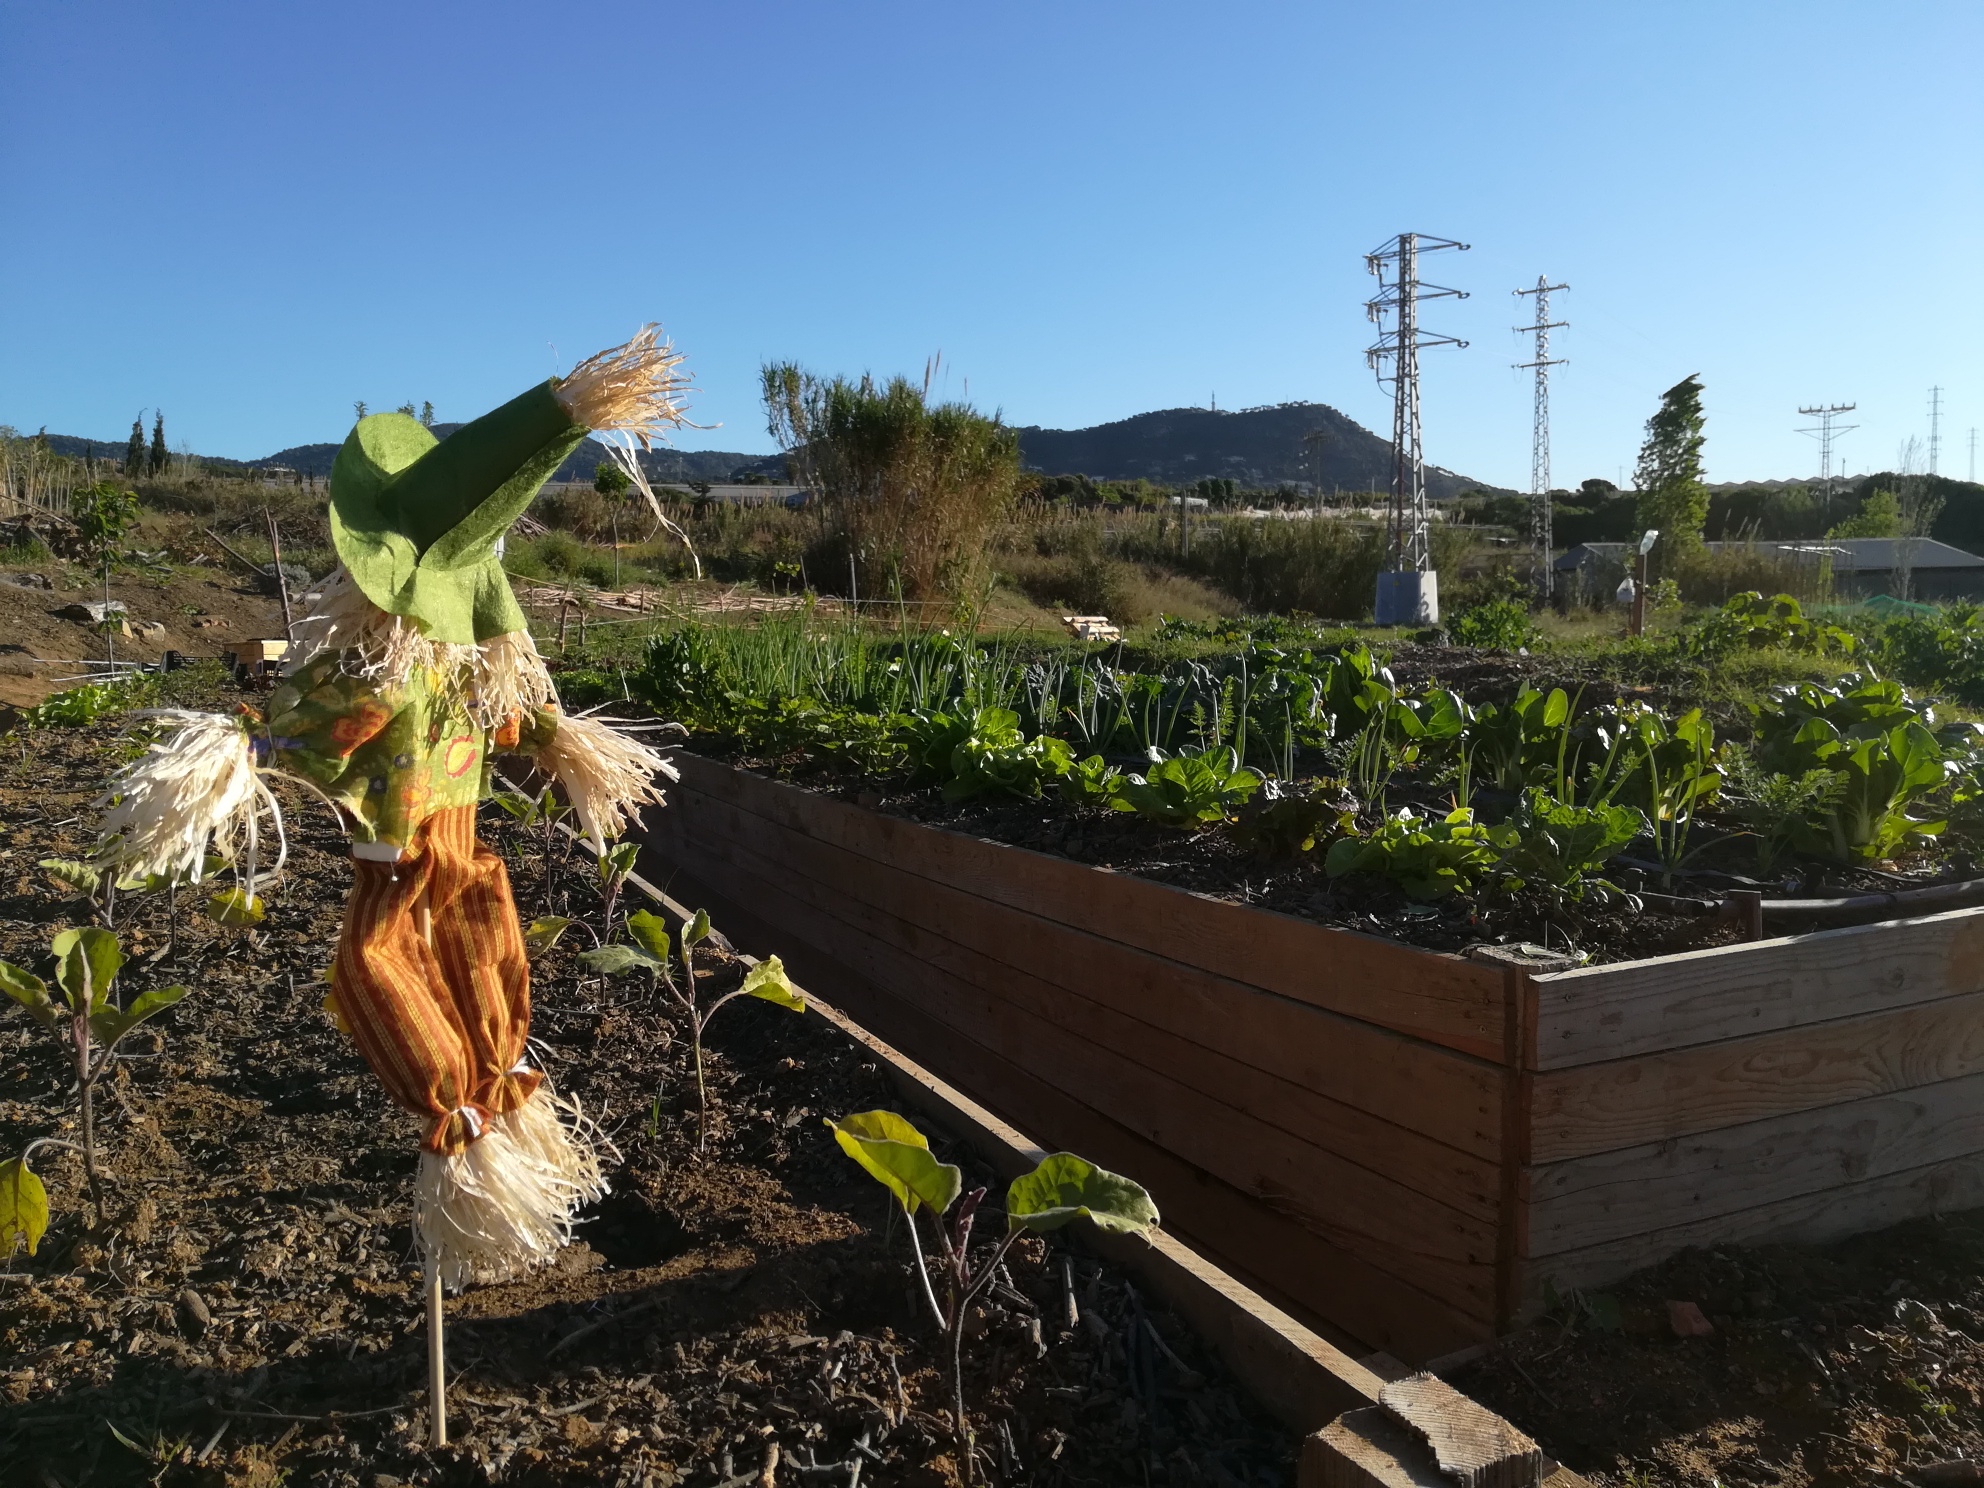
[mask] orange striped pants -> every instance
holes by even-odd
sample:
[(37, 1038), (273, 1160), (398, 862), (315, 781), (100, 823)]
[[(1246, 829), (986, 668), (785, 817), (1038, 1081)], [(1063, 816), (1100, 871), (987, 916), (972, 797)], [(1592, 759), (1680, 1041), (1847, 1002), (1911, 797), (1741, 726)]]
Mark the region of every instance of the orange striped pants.
[[(394, 864), (353, 859), (355, 882), (331, 974), (334, 998), (358, 1048), (396, 1103), (431, 1123), (423, 1147), (444, 1155), (460, 1152), (497, 1116), (515, 1109), (533, 1092), (542, 1077), (521, 1067), (529, 1025), (529, 971), (519, 922), (502, 859), (476, 840), (474, 805), (442, 810), (420, 825), (404, 855)], [(431, 912), (432, 942), (423, 934), (422, 907)]]

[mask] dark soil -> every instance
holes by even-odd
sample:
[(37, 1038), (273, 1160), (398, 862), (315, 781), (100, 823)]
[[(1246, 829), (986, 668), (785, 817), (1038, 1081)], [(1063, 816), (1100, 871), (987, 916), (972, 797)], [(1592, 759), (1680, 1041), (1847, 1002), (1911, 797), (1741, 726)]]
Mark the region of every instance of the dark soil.
[[(780, 1483), (953, 1483), (959, 1472), (935, 1332), (916, 1310), (900, 1213), (838, 1149), (820, 1118), (894, 1103), (870, 1055), (823, 1020), (740, 999), (712, 1025), (710, 1150), (696, 1156), (696, 1098), (684, 1028), (642, 983), (581, 976), (576, 931), (536, 962), (536, 1059), (599, 1120), (619, 1151), (608, 1197), (555, 1268), (449, 1301), (450, 1447), (426, 1448), (425, 1337), (408, 1207), (417, 1136), (319, 1006), (349, 877), (340, 836), (320, 806), (288, 802), (293, 859), (257, 931), (222, 931), (181, 900), (175, 931), (163, 896), (120, 902), (115, 926), (132, 958), (125, 994), (178, 981), (194, 994), (126, 1042), (98, 1108), (110, 1184), (103, 1221), (91, 1224), (76, 1158), (51, 1148), (37, 1155), (56, 1215), (39, 1251), (0, 1276), (0, 1481), (25, 1484), (549, 1484), (755, 1484), (775, 1443)], [(1008, 1281), (976, 1316), (966, 1381), (986, 1477), (1046, 1484), (1286, 1484), (1293, 1476), (1294, 1436), (1262, 1415), (1174, 1318), (1142, 1303), (1124, 1278), (1079, 1250), (1029, 1239), (1014, 1250)], [(10, 737), (0, 761), (0, 956), (40, 968), (53, 930), (92, 919), (92, 905), (49, 886), (34, 863), (87, 849), (93, 794), (128, 744), (109, 725)], [(0, 1155), (78, 1127), (61, 1049), (20, 1013), (0, 1013)], [(599, 915), (590, 862), (581, 865), (490, 811), (483, 832), (506, 851), (522, 912)], [(700, 968), (710, 991), (727, 986), (742, 964), (718, 950)], [(944, 1151), (978, 1183), (989, 1178), (967, 1151)], [(1182, 1364), (1153, 1347), (1146, 1321)]]
[[(1881, 1482), (1976, 1483), (1984, 1476), (1984, 1211), (1907, 1224), (1826, 1247), (1759, 1247), (1687, 1252), (1604, 1293), (1568, 1299), (1555, 1314), (1452, 1377), (1458, 1387), (1523, 1426), (1565, 1462), (1602, 1483), (1643, 1488), (1751, 1484), (1837, 1488)], [(1668, 1305), (1693, 1302), (1714, 1332), (1705, 1336), (1677, 1337)]]
[[(1574, 901), (1536, 892), (1489, 892), (1417, 903), (1388, 881), (1365, 876), (1332, 880), (1322, 871), (1327, 837), (1308, 851), (1269, 851), (1250, 835), (1250, 825), (1268, 799), (1263, 791), (1228, 824), (1188, 832), (1129, 815), (1042, 799), (987, 798), (950, 802), (937, 787), (912, 787), (900, 778), (861, 781), (804, 754), (768, 759), (741, 754), (732, 741), (700, 735), (691, 741), (697, 751), (880, 811), (973, 835), (1436, 951), (1459, 952), (1484, 944), (1530, 943), (1600, 964), (1705, 949), (1743, 940), (1742, 926), (1718, 914), (1723, 890), (1736, 886), (1807, 897), (1885, 892), (1969, 875), (1968, 860), (1945, 865), (1928, 853), (1906, 873), (1805, 863), (1776, 883), (1753, 880), (1755, 852), (1742, 837), (1739, 825), (1703, 815), (1692, 835), (1701, 855), (1671, 879), (1630, 852), (1607, 865), (1602, 876), (1624, 894), (1594, 892)], [(1446, 686), (1474, 702), (1506, 703), (1526, 686), (1648, 702), (1675, 715), (1693, 706), (1684, 674), (1647, 684), (1627, 684), (1571, 657), (1408, 645), (1395, 648), (1385, 660), (1404, 691)], [(1383, 808), (1443, 814), (1452, 809), (1451, 790), (1400, 775), (1392, 780)], [(1479, 790), (1474, 799), (1482, 820), (1501, 820), (1514, 802)], [(1359, 814), (1360, 827), (1373, 826), (1379, 814), (1367, 803)], [(1808, 919), (1798, 930), (1828, 927)]]

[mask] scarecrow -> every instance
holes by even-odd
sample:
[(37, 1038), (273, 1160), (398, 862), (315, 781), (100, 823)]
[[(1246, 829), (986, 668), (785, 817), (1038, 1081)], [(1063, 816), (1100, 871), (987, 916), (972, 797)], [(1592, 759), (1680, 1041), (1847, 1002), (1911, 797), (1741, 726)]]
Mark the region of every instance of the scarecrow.
[(325, 1001), (395, 1102), (422, 1123), (414, 1219), (432, 1277), (451, 1288), (508, 1279), (549, 1258), (569, 1240), (576, 1211), (606, 1191), (582, 1112), (553, 1093), (525, 1056), (531, 1003), (524, 943), (502, 859), (476, 839), (476, 804), (488, 795), (492, 754), (521, 753), (560, 786), (597, 851), (660, 795), (656, 777), (675, 773), (660, 756), (600, 720), (565, 714), (501, 566), (502, 538), (548, 478), (588, 433), (607, 435), (610, 450), (665, 524), (633, 450), (682, 423), (680, 359), (652, 328), (440, 439), (400, 412), (361, 418), (339, 450), (330, 480), (330, 526), (340, 564), (297, 631), (298, 643), (265, 707), (231, 717), (162, 709), (165, 736), (112, 782), (103, 829), (105, 856), (124, 869), (199, 879), (209, 843), (232, 865), (252, 906), (264, 815), (282, 844), (281, 816), (266, 777), (293, 778), (331, 802), (351, 838), (354, 879)]

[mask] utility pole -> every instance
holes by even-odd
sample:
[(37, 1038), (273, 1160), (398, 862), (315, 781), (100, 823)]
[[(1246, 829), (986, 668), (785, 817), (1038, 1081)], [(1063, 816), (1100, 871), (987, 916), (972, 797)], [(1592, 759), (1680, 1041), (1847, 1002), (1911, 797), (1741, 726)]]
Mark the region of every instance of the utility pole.
[(1930, 433), (1928, 449), (1928, 473), (1932, 476), (1938, 475), (1940, 443), (1940, 408), (1942, 388), (1938, 385), (1930, 388)]
[(1969, 431), (1968, 438), (1969, 451), (1968, 472), (1968, 479), (1970, 483), (1976, 483), (1976, 472), (1977, 428), (1973, 426)]
[(1468, 250), (1467, 243), (1403, 232), (1366, 256), (1366, 268), (1378, 278), (1381, 290), (1366, 303), (1367, 317), (1381, 328), (1378, 338), (1365, 355), (1381, 386), (1389, 381), (1394, 393), (1393, 463), (1387, 568), (1378, 578), (1375, 615), (1378, 625), (1438, 624), (1437, 574), (1430, 567), (1430, 543), (1421, 436), (1418, 355), (1422, 348), (1441, 345), (1466, 347), (1466, 340), (1419, 330), (1417, 310), (1419, 300), (1448, 297), (1466, 298), (1466, 292), (1424, 284), (1417, 278), (1420, 251)]
[(1514, 290), (1515, 297), (1535, 296), (1535, 319), (1532, 325), (1513, 327), (1515, 332), (1535, 335), (1534, 356), (1530, 363), (1514, 364), (1518, 369), (1534, 369), (1530, 536), (1537, 567), (1537, 582), (1542, 597), (1547, 603), (1553, 592), (1553, 553), (1548, 385), (1548, 368), (1567, 362), (1549, 357), (1549, 331), (1568, 326), (1568, 322), (1549, 320), (1549, 296), (1556, 291), (1568, 291), (1568, 284), (1549, 284), (1546, 276), (1540, 275), (1534, 288)]
[(1825, 524), (1830, 527), (1833, 480), (1832, 457), (1832, 443), (1835, 436), (1859, 427), (1850, 425), (1835, 425), (1834, 421), (1837, 415), (1854, 410), (1858, 405), (1851, 403), (1820, 406), (1805, 406), (1798, 409), (1801, 416), (1817, 418), (1819, 424), (1798, 430), (1819, 440), (1821, 452), (1821, 482), (1823, 494)]

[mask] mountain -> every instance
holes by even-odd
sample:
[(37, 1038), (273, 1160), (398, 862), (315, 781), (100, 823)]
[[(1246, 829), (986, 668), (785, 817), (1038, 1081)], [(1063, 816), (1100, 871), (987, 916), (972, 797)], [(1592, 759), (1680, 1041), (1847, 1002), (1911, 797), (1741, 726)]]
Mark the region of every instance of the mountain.
[[(1326, 404), (1296, 402), (1237, 411), (1182, 408), (1152, 412), (1085, 429), (1063, 430), (1029, 426), (1018, 430), (1023, 464), (1049, 474), (1082, 474), (1098, 480), (1148, 480), (1163, 484), (1188, 484), (1205, 477), (1226, 477), (1253, 488), (1318, 481), (1317, 459), (1305, 436), (1322, 432), (1320, 483), (1342, 491), (1389, 491), (1391, 444)], [(721, 451), (688, 451), (662, 447), (642, 455), (643, 467), (654, 481), (720, 483), (761, 477), (776, 481), (786, 479), (784, 457)], [(233, 470), (281, 467), (322, 477), (329, 474), (339, 443), (309, 443), (247, 461), (199, 457), (216, 468)], [(1471, 489), (1499, 495), (1501, 489), (1430, 464), (1426, 472), (1429, 495), (1443, 501)], [(598, 441), (586, 440), (562, 465), (553, 479), (590, 481), (605, 453)], [(60, 453), (121, 461), (125, 444), (49, 435), (50, 445)], [(437, 422), (433, 433), (443, 438), (461, 425)]]
[[(1392, 445), (1326, 404), (1295, 402), (1237, 411), (1183, 408), (1152, 412), (1086, 429), (1056, 430), (1030, 426), (1019, 429), (1023, 463), (1049, 474), (1082, 474), (1101, 480), (1145, 479), (1162, 484), (1188, 484), (1204, 477), (1229, 477), (1248, 488), (1318, 480), (1317, 461), (1304, 437), (1319, 430), (1323, 435), (1320, 483), (1346, 491), (1389, 491)], [(1442, 501), (1468, 490), (1500, 490), (1430, 464), (1425, 470), (1429, 496)]]

